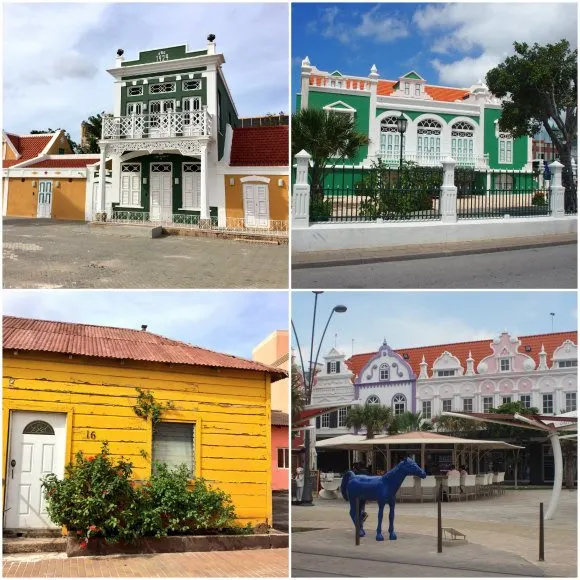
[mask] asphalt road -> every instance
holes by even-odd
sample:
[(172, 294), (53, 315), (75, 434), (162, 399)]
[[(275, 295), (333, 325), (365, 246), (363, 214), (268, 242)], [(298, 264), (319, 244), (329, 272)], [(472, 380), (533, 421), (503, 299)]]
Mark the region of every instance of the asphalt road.
[(383, 262), (377, 262), (354, 265), (293, 269), (292, 274), (292, 288), (357, 289), (361, 288), (376, 289), (426, 288), (451, 289), (460, 288), (483, 289), (550, 289), (577, 288), (577, 244), (569, 244), (545, 247), (480, 254)]

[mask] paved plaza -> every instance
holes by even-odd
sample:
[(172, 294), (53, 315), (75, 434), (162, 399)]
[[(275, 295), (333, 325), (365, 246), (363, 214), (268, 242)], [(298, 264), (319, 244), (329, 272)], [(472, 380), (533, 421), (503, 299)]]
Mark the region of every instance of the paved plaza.
[(200, 237), (170, 236), (154, 239), (146, 236), (141, 229), (128, 227), (97, 227), (81, 222), (23, 219), (4, 219), (3, 227), (4, 288), (275, 288), (288, 288), (288, 246), (269, 243)]
[(63, 554), (34, 554), (8, 555), (3, 557), (3, 577), (10, 577), (138, 577), (142, 578), (175, 577), (288, 577), (288, 549), (270, 549), (268, 550), (248, 550), (224, 552), (195, 552), (163, 554), (126, 555), (68, 558)]
[[(368, 519), (365, 526), (367, 534), (356, 547), (354, 528), (348, 514), (348, 505), (345, 501), (316, 499), (314, 507), (292, 506), (292, 576), (414, 577), (455, 576), (483, 577), (501, 575), (534, 577), (541, 576), (577, 577), (577, 493), (563, 490), (558, 509), (553, 519), (545, 522), (545, 562), (538, 562), (539, 503), (544, 501), (544, 509), (548, 506), (551, 490), (507, 490), (503, 496), (442, 504), (443, 527), (451, 527), (467, 535), (468, 544), (443, 547), (443, 554), (437, 554), (437, 503), (396, 503), (395, 527), (398, 537), (396, 541), (377, 542), (374, 537), (377, 519), (377, 503), (367, 504)], [(383, 522), (383, 532), (388, 526), (388, 507)]]

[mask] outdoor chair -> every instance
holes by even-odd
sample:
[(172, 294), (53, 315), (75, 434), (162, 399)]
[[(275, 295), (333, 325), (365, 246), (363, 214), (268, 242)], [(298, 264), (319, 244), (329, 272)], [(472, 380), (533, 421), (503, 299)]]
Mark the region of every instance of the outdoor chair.
[(476, 475), (476, 487), (477, 497), (481, 498), (485, 493), (485, 485), (486, 477), (485, 473), (480, 475)]
[(448, 500), (450, 501), (454, 498), (461, 500), (461, 495), (460, 484), (461, 484), (459, 476), (448, 476), (445, 483), (445, 490), (447, 494)]
[(505, 492), (504, 486), (505, 476), (505, 472), (501, 472), (499, 473), (498, 474), (498, 489), (499, 493), (503, 495)]
[(485, 477), (484, 492), (486, 496), (491, 496), (493, 492), (492, 486), (493, 484), (493, 473), (487, 473)]
[(415, 486), (415, 482), (414, 477), (406, 477), (401, 485), (398, 492), (399, 494), (400, 501), (402, 501), (414, 499), (415, 493), (414, 494)]
[(491, 491), (493, 495), (498, 495), (499, 493), (499, 489), (498, 476), (497, 472), (492, 475), (491, 487)]
[(421, 502), (423, 502), (424, 498), (433, 499), (434, 502), (437, 498), (437, 492), (438, 488), (436, 476), (427, 476), (426, 478), (421, 480)]
[(464, 495), (466, 500), (468, 500), (470, 496), (475, 498), (477, 497), (476, 488), (476, 475), (465, 475), (463, 483), (462, 483)]

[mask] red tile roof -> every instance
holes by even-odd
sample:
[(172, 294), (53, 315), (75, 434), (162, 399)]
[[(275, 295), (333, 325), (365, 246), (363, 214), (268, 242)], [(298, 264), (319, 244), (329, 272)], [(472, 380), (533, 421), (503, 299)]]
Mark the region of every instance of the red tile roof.
[(286, 371), (231, 355), (219, 353), (183, 342), (169, 339), (146, 331), (84, 324), (49, 321), (8, 316), (3, 316), (3, 349), (8, 350), (17, 350), (69, 354), (93, 357), (213, 367), (266, 372), (270, 374), (272, 381), (287, 377)]
[(41, 161), (28, 165), (27, 168), (83, 168), (89, 165), (93, 165), (99, 161), (99, 156), (89, 157), (81, 157), (80, 154), (78, 159), (49, 159)]
[(20, 161), (34, 158), (40, 154), (55, 135), (53, 134), (41, 135), (23, 135), (19, 136), (19, 141), (18, 150), (21, 155)]
[(17, 164), (22, 162), (23, 160), (21, 159), (17, 159), (19, 160), (2, 160), (2, 167), (5, 168), (10, 167)]
[(287, 166), (289, 157), (289, 133), (288, 126), (273, 126), (234, 128), (230, 162), (230, 166)]
[[(492, 339), (410, 348), (395, 349), (397, 353), (402, 356), (408, 355), (407, 361), (417, 376), (420, 372), (420, 364), (424, 355), (428, 366), (429, 376), (434, 362), (445, 350), (449, 352), (460, 360), (461, 364), (465, 369), (470, 350), (474, 361), (475, 370), (479, 362), (484, 358), (492, 354), (490, 346)], [(578, 336), (576, 331), (524, 336), (518, 337), (521, 343), (518, 351), (530, 355), (539, 365), (539, 354), (543, 343), (547, 356), (547, 364), (551, 367), (551, 359), (553, 351), (567, 339), (571, 340), (577, 345)], [(347, 366), (357, 376), (369, 360), (374, 357), (377, 353), (361, 353), (353, 356), (346, 360)], [(525, 346), (530, 346), (532, 351), (525, 353)]]

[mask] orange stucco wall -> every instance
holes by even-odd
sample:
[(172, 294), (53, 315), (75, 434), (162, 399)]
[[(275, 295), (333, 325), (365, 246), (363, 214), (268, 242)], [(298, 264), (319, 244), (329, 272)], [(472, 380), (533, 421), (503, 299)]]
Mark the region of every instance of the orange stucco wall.
[[(289, 335), (287, 330), (276, 330), (257, 346), (252, 350), (252, 359), (267, 365), (273, 365), (289, 371), (288, 358), (281, 361), (279, 360), (289, 353)], [(272, 410), (278, 410), (289, 414), (289, 378), (285, 378), (271, 384), (271, 406)]]
[[(52, 190), (53, 194), (52, 205), (52, 218), (56, 219), (85, 220), (86, 178), (72, 178), (70, 182), (68, 178), (52, 178), (47, 180), (53, 183)], [(8, 192), (7, 215), (14, 217), (37, 217), (37, 205), (38, 177), (33, 178), (10, 178)], [(55, 186), (58, 181), (61, 187)]]
[(59, 149), (64, 149), (64, 152), (61, 154), (72, 154), (74, 153), (71, 148), (69, 143), (64, 134), (64, 131), (61, 131), (61, 135), (59, 136), (45, 154), (54, 155), (59, 154)]
[(13, 160), (17, 159), (17, 157), (10, 146), (9, 147), (3, 136), (2, 144), (3, 142), (3, 159), (8, 160)]
[[(288, 186), (289, 180), (288, 175), (267, 175), (266, 177), (270, 179), (268, 186), (269, 196), (269, 216), (270, 220), (288, 220)], [(230, 174), (224, 176), (225, 184), (226, 219), (233, 218), (244, 218), (243, 193), (243, 183), (239, 180), (249, 175)], [(283, 186), (278, 186), (278, 179), (283, 179)], [(230, 178), (234, 178), (234, 185), (230, 185)], [(261, 176), (258, 170), (254, 175)]]

